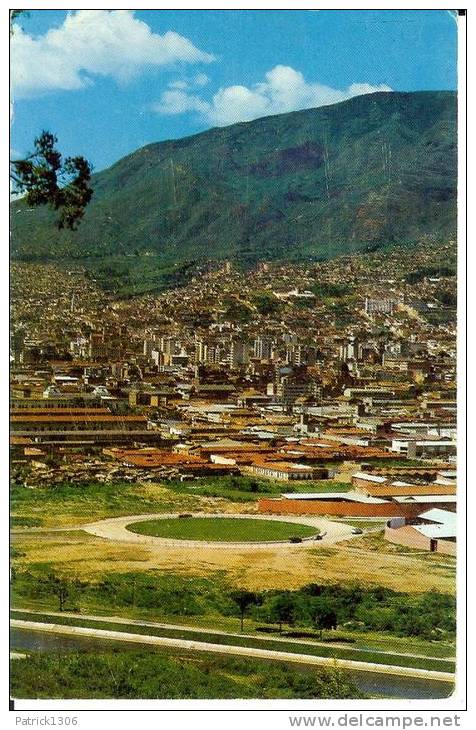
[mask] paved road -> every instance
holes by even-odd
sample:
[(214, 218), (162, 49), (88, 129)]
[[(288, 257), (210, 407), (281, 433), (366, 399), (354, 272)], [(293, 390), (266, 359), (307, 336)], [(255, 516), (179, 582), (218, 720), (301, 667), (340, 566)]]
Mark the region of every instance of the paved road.
[(59, 624), (49, 624), (12, 619), (11, 623), (12, 627), (48, 633), (60, 634), (72, 636), (90, 636), (107, 640), (112, 640), (197, 651), (244, 656), (320, 666), (328, 666), (357, 671), (362, 671), (428, 679), (437, 681), (454, 682), (454, 675), (450, 673), (403, 667), (307, 655), (256, 648), (237, 646), (230, 646), (198, 641), (145, 635), (84, 627), (67, 626)]
[(136, 543), (159, 547), (210, 547), (222, 549), (239, 548), (248, 548), (254, 550), (262, 548), (267, 550), (271, 547), (318, 547), (322, 545), (327, 545), (355, 537), (352, 533), (352, 527), (346, 524), (333, 522), (324, 518), (319, 518), (308, 516), (285, 516), (244, 514), (232, 514), (222, 513), (218, 514), (200, 513), (195, 513), (191, 519), (210, 518), (222, 518), (268, 520), (282, 521), (315, 527), (323, 536), (322, 540), (317, 541), (304, 539), (301, 543), (294, 544), (289, 541), (261, 542), (229, 542), (180, 540), (142, 535), (127, 530), (126, 526), (134, 522), (151, 520), (166, 519), (177, 517), (176, 513), (164, 514), (157, 514), (135, 515), (111, 518), (84, 525), (80, 528), (91, 534), (118, 542)]

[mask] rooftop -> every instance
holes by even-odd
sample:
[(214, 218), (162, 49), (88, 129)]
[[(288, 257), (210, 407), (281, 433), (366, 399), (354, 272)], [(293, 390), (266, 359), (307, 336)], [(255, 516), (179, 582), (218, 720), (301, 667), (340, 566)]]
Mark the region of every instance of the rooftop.
[(372, 497), (349, 491), (350, 492), (333, 492), (303, 493), (282, 493), (281, 497), (286, 499), (299, 500), (314, 500), (339, 501), (343, 500), (351, 502), (355, 502), (369, 504), (381, 504), (386, 503), (387, 500)]
[(373, 482), (378, 484), (382, 484), (386, 482), (386, 477), (378, 476), (371, 474), (360, 472), (358, 472), (354, 474), (353, 473), (352, 478)]

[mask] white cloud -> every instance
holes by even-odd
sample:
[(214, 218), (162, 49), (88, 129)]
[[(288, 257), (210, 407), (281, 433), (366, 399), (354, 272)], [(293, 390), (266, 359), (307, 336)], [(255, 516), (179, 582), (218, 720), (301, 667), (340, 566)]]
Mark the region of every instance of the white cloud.
[(134, 10), (80, 10), (68, 13), (63, 24), (39, 37), (32, 37), (15, 24), (11, 45), (11, 69), (13, 93), (17, 96), (31, 96), (54, 90), (73, 90), (82, 88), (92, 83), (94, 75), (111, 76), (121, 83), (127, 81), (148, 67), (161, 67), (179, 62), (188, 63), (208, 63), (214, 60), (213, 56), (195, 47), (191, 41), (175, 32), (169, 30), (163, 35), (155, 34), (146, 23), (134, 17)]
[(174, 88), (166, 90), (161, 96), (161, 100), (151, 105), (151, 110), (161, 114), (170, 115), (174, 115), (189, 112), (197, 112), (207, 116), (209, 109), (209, 104), (198, 96), (187, 93), (183, 90)]
[(193, 81), (194, 85), (202, 87), (208, 84), (210, 80), (208, 76), (204, 73), (199, 73), (194, 77)]
[(202, 115), (209, 123), (219, 126), (225, 126), (232, 123), (251, 120), (259, 117), (332, 104), (360, 95), (381, 91), (392, 91), (389, 86), (382, 84), (377, 86), (366, 83), (355, 83), (343, 90), (335, 89), (316, 82), (307, 82), (302, 73), (288, 66), (278, 65), (265, 74), (265, 80), (249, 88), (240, 84), (219, 89), (210, 102), (196, 95), (189, 94), (185, 88), (178, 94), (169, 90), (164, 92), (158, 102), (152, 106), (153, 110), (163, 114), (177, 114), (194, 111)]
[(168, 85), (168, 89), (175, 89), (186, 90), (191, 89), (195, 87), (202, 87), (208, 84), (210, 80), (208, 76), (203, 73), (199, 73), (192, 78), (188, 78), (171, 81)]

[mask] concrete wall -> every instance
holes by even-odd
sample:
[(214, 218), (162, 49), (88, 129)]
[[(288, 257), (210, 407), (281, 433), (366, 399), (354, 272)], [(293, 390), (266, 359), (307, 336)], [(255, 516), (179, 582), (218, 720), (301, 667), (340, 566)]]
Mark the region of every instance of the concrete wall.
[[(431, 539), (423, 535), (411, 525), (406, 525), (395, 529), (386, 527), (385, 532), (385, 539), (392, 543), (408, 547), (413, 549), (417, 549), (430, 551), (431, 547)], [(456, 542), (452, 542), (448, 540), (440, 539), (436, 541), (436, 552), (443, 554), (456, 556)]]
[(441, 539), (437, 541), (437, 552), (442, 554), (451, 555), (456, 557), (457, 553), (457, 543), (447, 540), (443, 540)]
[(398, 528), (392, 528), (386, 527), (385, 532), (385, 539), (392, 543), (416, 549), (425, 550), (430, 551), (430, 539), (414, 529), (414, 527), (410, 525), (406, 525)]

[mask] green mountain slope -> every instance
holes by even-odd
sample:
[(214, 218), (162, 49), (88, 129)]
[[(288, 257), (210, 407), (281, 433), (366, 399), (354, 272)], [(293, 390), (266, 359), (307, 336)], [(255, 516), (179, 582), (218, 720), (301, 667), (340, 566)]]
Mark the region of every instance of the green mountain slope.
[(415, 243), (427, 234), (441, 241), (456, 233), (456, 95), (451, 92), (421, 92), (413, 93), (383, 93), (361, 96), (336, 105), (269, 117), (206, 132), (187, 138), (147, 145), (93, 177), (94, 197), (77, 232), (55, 230), (54, 217), (47, 209), (28, 210), (21, 201), (12, 204), (12, 254), (15, 259), (53, 260), (80, 259), (100, 268), (106, 260), (122, 261), (124, 270), (159, 268), (195, 261), (229, 259), (246, 264), (260, 260), (328, 257), (398, 243)]

